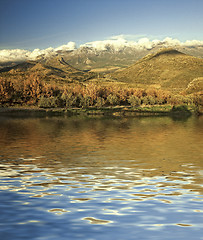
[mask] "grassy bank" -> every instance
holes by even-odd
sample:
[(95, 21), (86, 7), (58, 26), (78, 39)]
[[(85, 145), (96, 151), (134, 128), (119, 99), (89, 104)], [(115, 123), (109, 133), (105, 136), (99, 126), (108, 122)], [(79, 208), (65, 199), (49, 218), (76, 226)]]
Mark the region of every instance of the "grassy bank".
[(13, 107), (0, 107), (0, 115), (18, 115), (41, 116), (60, 116), (58, 115), (67, 116), (74, 116), (78, 115), (83, 116), (187, 116), (200, 114), (194, 105), (188, 106), (182, 105), (176, 106), (166, 105), (164, 106), (149, 106), (135, 107), (127, 106), (129, 107), (124, 106), (106, 107), (97, 108), (93, 107), (83, 108), (50, 108), (28, 107), (17, 106)]

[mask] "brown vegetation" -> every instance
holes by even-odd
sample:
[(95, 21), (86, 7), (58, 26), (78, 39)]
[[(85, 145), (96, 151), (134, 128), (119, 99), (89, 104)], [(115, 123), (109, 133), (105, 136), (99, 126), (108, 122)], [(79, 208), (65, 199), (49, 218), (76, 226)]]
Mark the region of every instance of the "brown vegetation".
[(198, 105), (202, 105), (202, 93), (190, 95), (171, 94), (170, 92), (164, 90), (149, 88), (150, 89), (132, 88), (125, 86), (119, 86), (115, 84), (112, 84), (105, 86), (93, 83), (73, 83), (60, 86), (62, 85), (51, 84), (41, 80), (39, 76), (35, 74), (33, 74), (23, 79), (13, 79), (13, 80), (0, 77), (0, 104), (5, 106), (20, 105), (33, 105), (41, 107), (63, 107), (67, 108), (78, 107), (82, 107), (86, 108), (92, 106), (99, 108), (106, 106), (115, 106), (120, 105), (133, 107), (143, 105), (162, 105), (166, 104), (175, 105), (183, 104), (188, 105), (194, 104)]
[(53, 84), (54, 82), (61, 85), (72, 82), (83, 82), (95, 77), (95, 73), (92, 73), (83, 71), (76, 69), (68, 64), (62, 57), (53, 57), (44, 62), (40, 61), (27, 61), (19, 64), (15, 66), (6, 68), (0, 69), (0, 76), (1, 76), (7, 79), (11, 79), (13, 81), (14, 78), (23, 80), (21, 79), (27, 78), (31, 75), (38, 75), (40, 79), (44, 80)]
[[(74, 68), (67, 63), (60, 57), (55, 57), (45, 61), (38, 62), (32, 61), (21, 63), (14, 67), (0, 70), (0, 104), (3, 106), (14, 106), (18, 105), (29, 106), (36, 106), (46, 108), (60, 107), (65, 108), (87, 108), (92, 106), (97, 108), (119, 106), (127, 106), (136, 107), (141, 106), (164, 105), (168, 104), (174, 106), (182, 104), (199, 106), (203, 105), (202, 100), (202, 78), (193, 78), (203, 74), (203, 60), (186, 55), (171, 49), (167, 49), (154, 54), (148, 55), (139, 61), (134, 65), (124, 70), (117, 72), (111, 75), (123, 81), (135, 81), (136, 84), (131, 84), (131, 86), (121, 82), (111, 81), (108, 75), (96, 79), (95, 73), (85, 72)], [(155, 86), (162, 86), (158, 89), (151, 86)], [(181, 88), (184, 91), (173, 91)]]

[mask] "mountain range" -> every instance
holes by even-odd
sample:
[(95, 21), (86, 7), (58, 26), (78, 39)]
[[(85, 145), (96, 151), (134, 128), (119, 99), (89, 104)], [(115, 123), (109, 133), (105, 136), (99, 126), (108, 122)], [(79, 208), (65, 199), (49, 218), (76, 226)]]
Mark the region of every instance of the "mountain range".
[[(132, 85), (136, 87), (152, 87), (166, 89), (173, 91), (180, 92), (187, 89), (190, 92), (195, 92), (203, 90), (202, 82), (203, 78), (203, 60), (202, 58), (189, 55), (185, 53), (188, 52), (193, 53), (193, 55), (201, 55), (201, 51), (198, 51), (198, 47), (191, 48), (185, 47), (183, 51), (179, 51), (175, 48), (164, 48), (160, 49), (154, 48), (149, 51), (147, 49), (137, 50), (138, 55), (131, 51), (132, 49), (126, 47), (125, 49), (118, 51), (114, 51), (111, 49), (100, 51), (85, 47), (72, 51), (65, 51), (58, 52), (56, 56), (44, 57), (46, 56), (40, 56), (36, 61), (25, 61), (12, 66), (0, 69), (0, 77), (18, 79), (22, 79), (29, 75), (36, 74), (42, 79), (48, 82), (59, 84), (64, 84), (74, 82), (83, 82), (95, 80), (98, 82), (103, 82), (107, 81), (114, 82), (120, 82)], [(97, 73), (102, 71), (102, 76)], [(84, 70), (88, 67), (92, 70)], [(79, 65), (82, 70), (79, 70)]]
[[(85, 46), (73, 51), (63, 52), (58, 53), (63, 55), (63, 58), (73, 66), (85, 70), (92, 70), (100, 72), (108, 72), (113, 70), (117, 70), (119, 68), (124, 68), (129, 66), (133, 64), (138, 60), (151, 53), (155, 53), (161, 49), (167, 46), (163, 44), (159, 44), (154, 46), (154, 47), (150, 49), (144, 48), (137, 49), (132, 47), (125, 47), (119, 50), (115, 50), (114, 48), (110, 47), (104, 50), (100, 50), (90, 47)], [(192, 46), (194, 47), (178, 46), (172, 47), (177, 50), (186, 54), (201, 58), (203, 58), (203, 46)]]
[(138, 60), (150, 53), (154, 53), (158, 51), (163, 48), (171, 47), (177, 50), (186, 54), (201, 58), (203, 58), (203, 41), (199, 41), (195, 40), (191, 41), (187, 41), (184, 43), (176, 39), (167, 38), (162, 41), (156, 40), (151, 41), (146, 38), (141, 39), (137, 42), (128, 41), (123, 38), (118, 36), (117, 38), (111, 40), (97, 41), (84, 44), (77, 48), (73, 42), (70, 42), (57, 48), (49, 48), (42, 50), (36, 49), (31, 52), (26, 50), (17, 49), (9, 50), (0, 50), (0, 69), (9, 66), (13, 66), (21, 62), (28, 60), (33, 60), (37, 61), (44, 62), (52, 57), (63, 57), (64, 60), (75, 68), (82, 70), (91, 70), (97, 72), (110, 72), (118, 69), (127, 67), (133, 64)]

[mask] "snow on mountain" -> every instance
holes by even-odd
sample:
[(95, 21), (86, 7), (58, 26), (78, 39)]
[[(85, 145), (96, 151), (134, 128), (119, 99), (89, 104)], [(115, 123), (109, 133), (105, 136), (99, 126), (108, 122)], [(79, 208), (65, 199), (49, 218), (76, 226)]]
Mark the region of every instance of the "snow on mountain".
[(141, 38), (136, 41), (128, 40), (122, 35), (112, 37), (106, 40), (88, 42), (81, 45), (77, 48), (75, 42), (69, 42), (66, 44), (53, 49), (52, 47), (45, 49), (35, 49), (32, 51), (21, 49), (8, 49), (0, 50), (0, 64), (4, 65), (9, 62), (20, 62), (28, 60), (35, 60), (41, 58), (46, 59), (52, 56), (60, 55), (66, 56), (68, 61), (69, 60), (73, 62), (71, 63), (83, 67), (84, 64), (89, 64), (95, 62), (97, 56), (103, 56), (103, 63), (107, 57), (111, 57), (110, 53), (115, 55), (113, 61), (126, 61), (126, 59), (131, 58), (135, 60), (150, 51), (156, 50), (157, 48), (166, 47), (176, 47), (180, 50), (184, 49), (190, 53), (195, 54), (199, 57), (203, 57), (203, 41), (195, 40), (189, 40), (185, 42), (182, 42), (177, 39), (173, 39), (168, 37), (162, 40), (151, 40), (147, 38)]

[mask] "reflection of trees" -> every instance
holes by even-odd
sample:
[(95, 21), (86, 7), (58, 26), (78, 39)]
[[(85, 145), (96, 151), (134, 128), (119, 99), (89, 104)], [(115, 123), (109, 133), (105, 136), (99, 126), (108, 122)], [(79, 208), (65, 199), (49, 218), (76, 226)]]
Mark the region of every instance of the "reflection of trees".
[[(75, 117), (71, 118), (54, 118), (5, 119), (1, 121), (0, 130), (0, 134), (1, 138), (0, 143), (1, 154), (0, 159), (12, 163), (17, 159), (23, 158), (17, 163), (27, 165), (32, 164), (41, 169), (48, 168), (46, 171), (59, 177), (60, 173), (64, 172), (64, 177), (70, 176), (75, 181), (82, 180), (82, 175), (91, 175), (100, 178), (105, 176), (123, 180), (135, 181), (139, 178), (161, 176), (167, 177), (172, 180), (177, 179), (186, 179), (192, 177), (198, 185), (195, 188), (199, 187), (199, 181), (198, 170), (203, 168), (199, 153), (201, 152), (200, 144), (202, 139), (201, 132), (201, 123), (202, 119), (195, 119), (191, 118), (186, 122), (175, 122), (171, 119), (166, 117), (160, 118), (127, 118), (113, 119), (105, 118), (99, 119), (85, 118), (83, 119)], [(71, 168), (77, 168), (77, 172), (70, 172)], [(42, 158), (36, 159), (41, 156)]]

